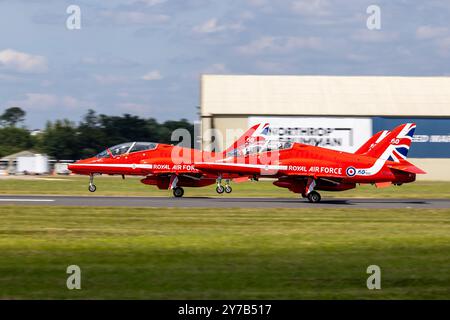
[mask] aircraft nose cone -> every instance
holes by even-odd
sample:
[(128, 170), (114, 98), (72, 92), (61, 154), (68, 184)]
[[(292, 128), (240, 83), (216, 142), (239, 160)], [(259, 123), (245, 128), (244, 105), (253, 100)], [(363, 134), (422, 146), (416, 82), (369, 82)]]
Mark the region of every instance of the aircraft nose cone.
[(81, 160), (77, 161), (74, 163), (68, 165), (68, 170), (69, 170), (75, 173), (83, 173), (88, 169), (86, 165), (92, 163), (92, 158), (88, 158), (90, 159)]
[(80, 167), (78, 164), (78, 162), (73, 163), (68, 165), (68, 170), (69, 170), (76, 173)]

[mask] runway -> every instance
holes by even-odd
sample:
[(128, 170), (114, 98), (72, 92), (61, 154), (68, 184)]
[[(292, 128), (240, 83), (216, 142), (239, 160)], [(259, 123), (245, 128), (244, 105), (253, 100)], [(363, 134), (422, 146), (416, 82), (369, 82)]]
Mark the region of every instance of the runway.
[(7, 196), (0, 196), (0, 205), (35, 205), (68, 206), (109, 207), (169, 207), (192, 208), (198, 207), (205, 208), (315, 208), (357, 208), (379, 209), (402, 208), (427, 209), (450, 209), (450, 199), (390, 199), (368, 198), (361, 199), (357, 198), (349, 199), (332, 198), (328, 199), (323, 199), (319, 204), (312, 204), (303, 199), (281, 198), (246, 198), (216, 197), (186, 197), (182, 198), (160, 197), (119, 197), (97, 196), (44, 196), (11, 195)]

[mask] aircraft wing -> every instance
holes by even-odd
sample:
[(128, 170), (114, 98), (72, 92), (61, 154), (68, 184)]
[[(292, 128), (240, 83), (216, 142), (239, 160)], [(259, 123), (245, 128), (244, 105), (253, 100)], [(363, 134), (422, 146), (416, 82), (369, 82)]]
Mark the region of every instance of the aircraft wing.
[(312, 177), (316, 179), (320, 178), (338, 183), (342, 180), (342, 176), (335, 175), (328, 173), (313, 173), (309, 174), (304, 172), (286, 172), (288, 165), (272, 165), (252, 164), (236, 163), (214, 162), (203, 162), (201, 163), (195, 163), (195, 168), (203, 172), (213, 174), (221, 174), (225, 173), (232, 174), (237, 174), (243, 176), (259, 176), (276, 175), (280, 170), (284, 171), (283, 176), (288, 176), (294, 178), (296, 177), (301, 178), (305, 178)]
[(214, 162), (200, 162), (194, 164), (195, 168), (203, 172), (214, 173), (239, 173), (245, 175), (261, 174), (261, 170), (267, 167), (263, 165), (254, 164), (254, 165), (250, 164), (236, 163)]

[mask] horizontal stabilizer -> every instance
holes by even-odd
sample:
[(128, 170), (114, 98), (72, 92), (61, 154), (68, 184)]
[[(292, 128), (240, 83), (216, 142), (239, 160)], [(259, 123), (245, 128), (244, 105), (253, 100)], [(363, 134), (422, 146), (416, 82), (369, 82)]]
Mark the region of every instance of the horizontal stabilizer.
[(389, 168), (393, 169), (410, 173), (419, 174), (426, 174), (426, 172), (410, 163), (406, 161), (402, 162), (403, 163), (392, 165), (388, 165)]

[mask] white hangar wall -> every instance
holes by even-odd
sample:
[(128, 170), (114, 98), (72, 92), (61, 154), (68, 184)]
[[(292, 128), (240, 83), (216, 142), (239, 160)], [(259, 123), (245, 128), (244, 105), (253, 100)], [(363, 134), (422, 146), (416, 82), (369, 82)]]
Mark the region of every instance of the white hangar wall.
[[(367, 76), (350, 77), (344, 76), (266, 76), (244, 75), (203, 75), (201, 79), (201, 107), (202, 145), (206, 150), (211, 141), (210, 129), (218, 129), (225, 135), (226, 130), (244, 131), (255, 122), (265, 121), (280, 125), (304, 127), (306, 123), (311, 127), (329, 127), (335, 130), (331, 140), (323, 137), (307, 137), (306, 142), (316, 138), (322, 141), (335, 141), (336, 145), (330, 144), (322, 146), (348, 151), (354, 150), (373, 133), (379, 130), (392, 128), (399, 123), (413, 121), (418, 124), (416, 132), (421, 137), (411, 148), (410, 160), (429, 173), (418, 178), (433, 180), (450, 180), (450, 77), (389, 77)], [(219, 148), (232, 143), (233, 137), (229, 136), (223, 144), (219, 143)]]

